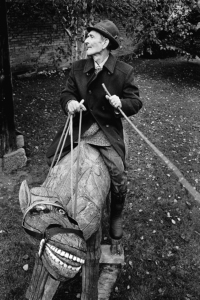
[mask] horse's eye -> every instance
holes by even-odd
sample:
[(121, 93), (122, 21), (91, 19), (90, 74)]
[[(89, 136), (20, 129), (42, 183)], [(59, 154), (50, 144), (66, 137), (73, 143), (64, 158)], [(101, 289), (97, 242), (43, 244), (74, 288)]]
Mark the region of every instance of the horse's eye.
[(58, 209), (59, 214), (62, 214), (63, 215), (67, 213), (62, 209)]

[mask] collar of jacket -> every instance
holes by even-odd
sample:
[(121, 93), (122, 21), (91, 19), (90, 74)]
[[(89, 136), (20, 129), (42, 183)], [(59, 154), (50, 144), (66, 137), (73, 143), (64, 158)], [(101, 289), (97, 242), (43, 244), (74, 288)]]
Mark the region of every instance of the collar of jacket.
[[(111, 54), (110, 54), (108, 59), (104, 65), (104, 67), (106, 67), (110, 73), (113, 73), (114, 71), (117, 59), (116, 57), (115, 57)], [(87, 58), (86, 62), (83, 72), (86, 73), (90, 71), (92, 69), (94, 69), (94, 62), (92, 57), (88, 59)]]

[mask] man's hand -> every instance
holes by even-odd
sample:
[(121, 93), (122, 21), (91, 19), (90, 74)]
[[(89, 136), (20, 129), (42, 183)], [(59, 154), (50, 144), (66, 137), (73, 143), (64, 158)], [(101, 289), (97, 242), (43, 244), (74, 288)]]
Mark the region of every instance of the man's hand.
[(106, 95), (106, 97), (105, 95), (106, 99), (108, 99), (110, 103), (114, 108), (119, 108), (117, 107), (121, 108), (122, 106), (122, 105), (121, 101), (119, 97), (115, 95), (110, 96)]
[(86, 108), (83, 104), (84, 100), (81, 100), (81, 102), (79, 102), (76, 100), (72, 100), (68, 103), (70, 104), (67, 104), (67, 109), (70, 114), (75, 114), (76, 112), (80, 112), (81, 108), (84, 111), (86, 111)]

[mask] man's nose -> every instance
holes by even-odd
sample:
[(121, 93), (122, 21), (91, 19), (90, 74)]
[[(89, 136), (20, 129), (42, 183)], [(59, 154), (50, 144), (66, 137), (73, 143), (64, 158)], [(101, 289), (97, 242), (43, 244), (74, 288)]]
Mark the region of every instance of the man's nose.
[(87, 45), (88, 43), (88, 37), (86, 38), (84, 43)]

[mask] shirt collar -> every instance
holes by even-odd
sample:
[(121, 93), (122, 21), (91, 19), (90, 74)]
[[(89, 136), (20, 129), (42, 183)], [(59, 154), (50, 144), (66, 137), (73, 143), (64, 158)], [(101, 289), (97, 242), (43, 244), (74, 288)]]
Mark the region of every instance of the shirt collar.
[[(114, 70), (116, 64), (117, 58), (111, 54), (110, 54), (106, 61), (104, 65), (105, 69), (106, 67), (111, 74), (112, 72), (113, 74)], [(85, 64), (83, 72), (86, 73), (90, 71), (92, 69), (94, 69), (94, 65), (93, 58), (91, 57), (87, 59)]]
[(109, 55), (104, 59), (105, 60), (98, 64), (95, 60), (94, 62), (94, 65), (95, 69), (102, 69), (107, 60), (108, 60), (109, 56)]

